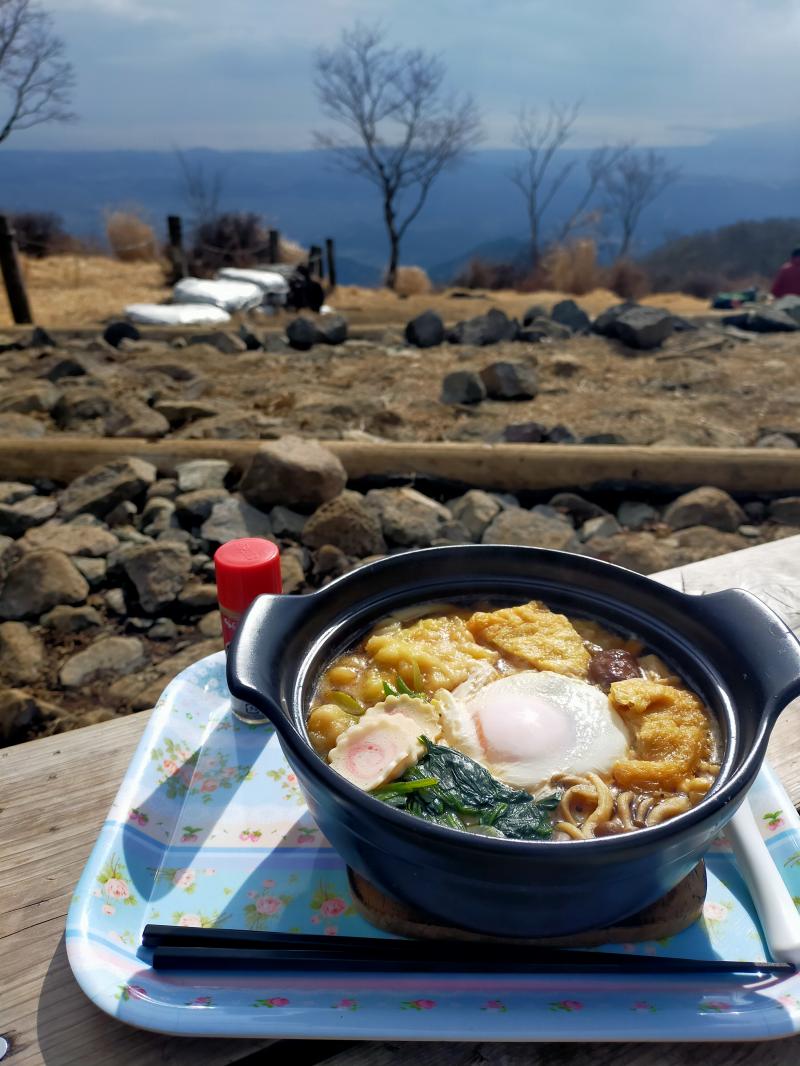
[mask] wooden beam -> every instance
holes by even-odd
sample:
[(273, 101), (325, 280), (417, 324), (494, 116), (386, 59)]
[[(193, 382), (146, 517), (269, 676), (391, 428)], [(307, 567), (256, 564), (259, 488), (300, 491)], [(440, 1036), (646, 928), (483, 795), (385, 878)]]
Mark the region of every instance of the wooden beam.
[[(527, 444), (481, 444), (446, 442), (400, 443), (353, 442), (334, 440), (322, 442), (340, 458), (351, 479), (397, 475), (421, 475), (499, 491), (554, 490), (565, 488), (646, 488), (676, 490), (711, 484), (735, 493), (800, 493), (800, 450), (685, 448)], [(171, 475), (178, 463), (199, 458), (223, 458), (241, 473), (265, 440), (157, 440), (71, 437), (62, 433), (38, 439), (0, 439), (0, 472), (7, 479), (46, 477), (65, 483), (94, 467), (123, 456), (136, 456), (154, 463), (163, 475)]]

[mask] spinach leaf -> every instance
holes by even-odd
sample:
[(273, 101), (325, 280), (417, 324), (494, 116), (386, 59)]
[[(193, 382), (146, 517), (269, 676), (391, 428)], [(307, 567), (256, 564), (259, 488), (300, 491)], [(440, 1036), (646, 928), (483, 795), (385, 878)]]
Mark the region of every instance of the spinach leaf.
[(560, 799), (559, 795), (555, 794), (538, 801), (532, 800), (527, 803), (512, 804), (490, 824), (511, 839), (532, 840), (550, 839), (553, 829), (548, 813), (556, 807)]
[(497, 780), (482, 766), (456, 749), (434, 744), (425, 737), (420, 737), (426, 748), (426, 753), (417, 765), (428, 775), (437, 778), (439, 782), (435, 790), (436, 795), (447, 805), (463, 813), (478, 814), (501, 803), (518, 803), (533, 799), (528, 792), (510, 787)]

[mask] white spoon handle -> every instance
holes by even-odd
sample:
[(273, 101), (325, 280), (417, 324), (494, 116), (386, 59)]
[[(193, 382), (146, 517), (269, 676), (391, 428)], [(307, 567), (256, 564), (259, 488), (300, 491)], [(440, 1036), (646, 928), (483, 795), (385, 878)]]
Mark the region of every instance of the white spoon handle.
[(771, 955), (775, 960), (800, 965), (800, 915), (762, 837), (747, 797), (727, 826), (726, 833), (732, 845), (738, 868), (748, 888), (759, 918)]

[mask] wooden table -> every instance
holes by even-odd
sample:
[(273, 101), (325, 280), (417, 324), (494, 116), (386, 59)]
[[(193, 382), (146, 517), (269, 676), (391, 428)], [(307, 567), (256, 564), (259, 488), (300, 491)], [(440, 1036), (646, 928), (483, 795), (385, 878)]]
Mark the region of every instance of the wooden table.
[[(800, 1061), (800, 1039), (752, 1044), (623, 1044), (355, 1044), (343, 1050), (325, 1043), (173, 1038), (132, 1029), (106, 1016), (86, 999), (71, 975), (64, 948), (64, 924), (70, 897), (149, 716), (142, 714), (0, 750), (0, 1033), (10, 1045), (1, 1065), (26, 1066), (43, 1063), (49, 1066), (151, 1066), (159, 1064), (216, 1066), (252, 1057), (252, 1062), (292, 1062), (292, 1066), (324, 1062), (332, 1066), (399, 1066), (416, 1061), (432, 1066), (639, 1066), (656, 1063), (666, 1066), (702, 1061), (703, 1066), (793, 1066)], [(800, 536), (663, 573), (663, 582), (693, 593), (734, 586), (749, 588), (768, 602), (800, 631)], [(768, 755), (796, 805), (800, 804), (800, 720), (790, 711), (779, 720)]]

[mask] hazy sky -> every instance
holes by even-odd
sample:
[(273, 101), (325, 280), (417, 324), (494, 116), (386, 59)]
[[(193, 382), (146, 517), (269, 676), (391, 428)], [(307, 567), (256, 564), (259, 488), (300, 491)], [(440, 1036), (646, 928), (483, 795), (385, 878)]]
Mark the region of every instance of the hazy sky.
[(80, 81), (75, 102), (81, 120), (72, 127), (45, 127), (15, 136), (9, 147), (151, 148), (190, 147), (277, 149), (310, 147), (310, 130), (319, 122), (312, 81), (313, 50), (335, 41), (341, 29), (358, 20), (380, 20), (397, 43), (440, 51), (447, 62), (452, 88), (470, 90), (484, 110), (488, 146), (506, 146), (519, 102), (584, 101), (575, 144), (633, 138), (644, 144), (701, 143), (716, 129), (796, 118), (800, 115), (800, 0), (248, 0), (44, 0), (65, 40)]

